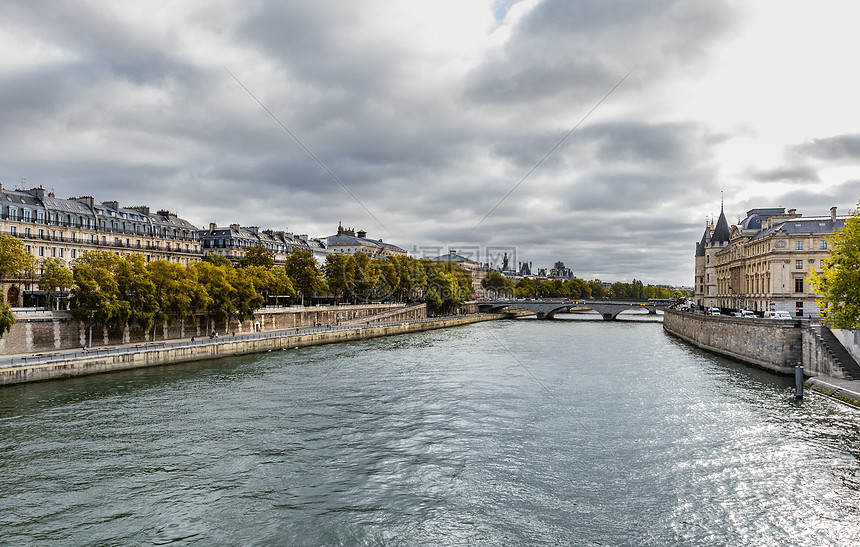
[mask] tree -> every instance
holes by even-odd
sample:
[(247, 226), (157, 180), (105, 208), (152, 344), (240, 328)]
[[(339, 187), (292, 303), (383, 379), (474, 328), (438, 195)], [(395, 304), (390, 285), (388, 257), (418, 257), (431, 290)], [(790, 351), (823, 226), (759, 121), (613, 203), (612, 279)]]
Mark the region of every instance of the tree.
[(292, 281), (295, 289), (301, 296), (301, 303), (304, 305), (305, 296), (326, 293), (328, 289), (320, 269), (317, 265), (310, 251), (303, 249), (297, 249), (288, 256), (285, 267), (288, 275)]
[(533, 280), (526, 278), (519, 281), (516, 285), (515, 290), (515, 294), (518, 298), (522, 298), (531, 297), (535, 295), (536, 288)]
[[(16, 278), (25, 273), (31, 273), (34, 268), (35, 260), (26, 249), (24, 245), (17, 239), (0, 233), (0, 287), (4, 279)], [(0, 291), (0, 301), (5, 300), (2, 291)]]
[(860, 329), (860, 203), (858, 203), (858, 209), (847, 219), (843, 228), (826, 239), (829, 250), (829, 256), (822, 260), (821, 271), (813, 270), (809, 276), (809, 280), (815, 290), (822, 297), (817, 301), (821, 309), (824, 323), (832, 328), (853, 329)]
[(182, 322), (187, 318), (192, 318), (197, 311), (205, 309), (209, 303), (210, 299), (198, 277), (198, 269), (191, 267), (184, 267), (180, 264), (159, 260), (147, 263), (147, 269), (151, 280), (154, 286), (154, 296), (157, 307), (155, 319), (165, 321), (171, 325), (177, 318)]
[(5, 335), (5, 333), (9, 332), (16, 322), (17, 318), (9, 305), (0, 298), (0, 338)]
[(379, 273), (379, 279), (375, 289), (374, 297), (377, 299), (390, 301), (392, 300), (400, 282), (398, 270), (396, 262), (389, 258), (377, 260), (377, 269)]
[(119, 320), (127, 326), (135, 323), (145, 332), (149, 331), (154, 325), (155, 318), (159, 308), (159, 304), (156, 298), (156, 288), (150, 276), (143, 256), (139, 254), (133, 254), (119, 258), (116, 271), (117, 290), (119, 302)]
[(63, 266), (59, 259), (53, 258), (47, 258), (42, 261), (41, 267), (42, 272), (39, 278), (38, 285), (41, 290), (46, 292), (49, 300), (49, 304), (53, 304), (58, 292), (63, 292), (74, 284), (74, 278), (71, 270)]
[(233, 269), (230, 265), (215, 265), (211, 261), (206, 260), (193, 264), (200, 283), (208, 296), (207, 303), (204, 308), (208, 318), (227, 320), (236, 310), (235, 297), (235, 291), (228, 279), (228, 271)]
[(511, 281), (500, 273), (495, 271), (490, 271), (481, 282), (482, 287), (487, 290), (492, 292), (496, 297), (510, 297), (513, 293), (514, 288)]
[(266, 268), (272, 268), (274, 265), (274, 253), (262, 245), (257, 245), (248, 249), (238, 263), (239, 267), (246, 268), (250, 266), (260, 266)]
[(395, 292), (396, 297), (401, 301), (405, 301), (413, 297), (418, 297), (422, 288), (426, 287), (427, 279), (427, 275), (423, 264), (418, 260), (411, 257), (403, 256), (399, 256), (391, 259), (392, 263), (396, 265), (398, 276), (398, 283)]
[(353, 283), (355, 300), (370, 301), (370, 300), (380, 278), (380, 273), (375, 262), (365, 255), (361, 253), (351, 255), (350, 259), (353, 264), (352, 269), (354, 273)]
[(330, 291), (338, 301), (344, 297), (353, 294), (355, 273), (354, 268), (355, 264), (350, 255), (339, 253), (329, 253), (326, 258), (326, 262), (323, 269), (325, 279)]
[(120, 258), (112, 253), (101, 251), (88, 251), (77, 258), (73, 273), (74, 285), (71, 292), (71, 313), (76, 320), (89, 320), (89, 343), (92, 344), (92, 326), (94, 321), (104, 325), (113, 325), (121, 313), (118, 295), (118, 287), (114, 275)]

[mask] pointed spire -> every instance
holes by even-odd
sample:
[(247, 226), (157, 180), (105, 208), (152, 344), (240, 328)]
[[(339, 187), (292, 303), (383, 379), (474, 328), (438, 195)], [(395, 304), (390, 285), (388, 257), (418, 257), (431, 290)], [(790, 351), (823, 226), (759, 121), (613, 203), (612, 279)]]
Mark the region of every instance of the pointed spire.
[(730, 232), (724, 212), (722, 202), (721, 204), (721, 212), (711, 239), (712, 242), (729, 242)]

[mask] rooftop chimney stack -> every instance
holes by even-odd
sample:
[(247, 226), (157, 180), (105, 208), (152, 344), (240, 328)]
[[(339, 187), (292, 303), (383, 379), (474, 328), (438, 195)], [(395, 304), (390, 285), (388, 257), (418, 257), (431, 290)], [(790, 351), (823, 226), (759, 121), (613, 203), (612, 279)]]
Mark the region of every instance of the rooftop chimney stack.
[(835, 207), (831, 207), (830, 211), (831, 213), (831, 220), (834, 221), (836, 220), (837, 211), (837, 207), (833, 206)]

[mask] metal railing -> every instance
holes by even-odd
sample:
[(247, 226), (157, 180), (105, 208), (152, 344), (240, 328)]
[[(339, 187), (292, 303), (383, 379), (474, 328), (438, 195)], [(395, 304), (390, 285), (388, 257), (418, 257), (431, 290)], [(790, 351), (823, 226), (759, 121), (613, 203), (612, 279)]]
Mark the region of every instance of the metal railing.
[(70, 350), (22, 355), (0, 358), (0, 368), (6, 368), (15, 366), (77, 361), (94, 357), (126, 355), (147, 351), (162, 351), (168, 349), (194, 347), (204, 348), (240, 342), (284, 338), (284, 347), (292, 347), (290, 342), (310, 334), (351, 331), (359, 331), (363, 329), (410, 324), (418, 324), (469, 316), (461, 315), (364, 324), (360, 325), (324, 325), (272, 331), (211, 337), (158, 342), (153, 342), (102, 347), (84, 348), (77, 350)]

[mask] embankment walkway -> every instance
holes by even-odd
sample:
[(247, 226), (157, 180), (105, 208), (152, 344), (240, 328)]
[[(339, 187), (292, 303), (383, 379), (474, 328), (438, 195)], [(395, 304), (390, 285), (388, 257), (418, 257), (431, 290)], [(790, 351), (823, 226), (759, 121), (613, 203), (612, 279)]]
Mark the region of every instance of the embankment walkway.
[(136, 368), (273, 351), (278, 351), (316, 345), (351, 341), (451, 327), (510, 317), (510, 314), (473, 314), (469, 315), (347, 326), (302, 327), (294, 329), (200, 339), (186, 339), (161, 343), (127, 344), (89, 350), (63, 351), (36, 354), (5, 356), (0, 359), (0, 385), (4, 385), (56, 379)]

